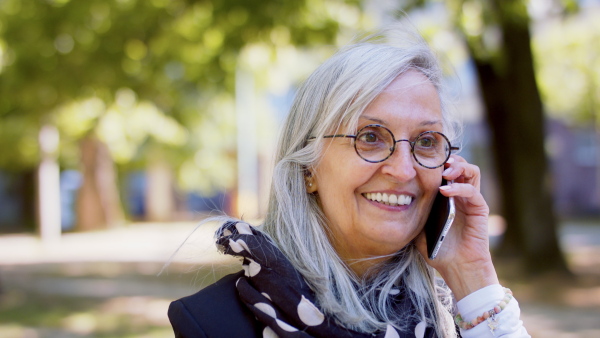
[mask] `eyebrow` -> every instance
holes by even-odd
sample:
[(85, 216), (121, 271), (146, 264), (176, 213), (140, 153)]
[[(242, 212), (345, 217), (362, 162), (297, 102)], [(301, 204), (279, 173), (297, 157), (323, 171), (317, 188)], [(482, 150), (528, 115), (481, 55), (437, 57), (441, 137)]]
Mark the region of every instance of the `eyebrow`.
[[(365, 116), (361, 116), (361, 118), (378, 123), (378, 124), (387, 125), (386, 121), (380, 119), (375, 117)], [(439, 120), (430, 120), (426, 121), (423, 121), (418, 124), (422, 126), (427, 126), (439, 124), (441, 124), (443, 123)]]

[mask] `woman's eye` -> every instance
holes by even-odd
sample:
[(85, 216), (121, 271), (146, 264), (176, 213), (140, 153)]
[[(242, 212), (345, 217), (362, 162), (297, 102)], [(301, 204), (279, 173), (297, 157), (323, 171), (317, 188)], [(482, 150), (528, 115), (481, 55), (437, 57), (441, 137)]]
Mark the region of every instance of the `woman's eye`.
[(363, 142), (371, 143), (379, 141), (378, 140), (378, 138), (376, 134), (372, 132), (364, 132), (366, 133), (361, 133), (359, 136), (359, 140)]
[(419, 147), (420, 147), (428, 148), (435, 147), (436, 144), (435, 139), (427, 137), (423, 137), (425, 138), (419, 138), (416, 145)]

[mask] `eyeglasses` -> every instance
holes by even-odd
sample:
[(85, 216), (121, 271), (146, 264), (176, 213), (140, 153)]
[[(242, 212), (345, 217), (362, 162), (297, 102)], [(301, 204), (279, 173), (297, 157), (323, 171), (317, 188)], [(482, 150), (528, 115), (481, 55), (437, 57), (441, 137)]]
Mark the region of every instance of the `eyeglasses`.
[(371, 163), (377, 163), (385, 161), (394, 153), (397, 143), (405, 141), (409, 143), (411, 147), (411, 152), (416, 162), (420, 165), (426, 168), (433, 169), (440, 167), (446, 163), (450, 156), (452, 151), (459, 150), (459, 147), (452, 147), (447, 137), (442, 133), (435, 131), (425, 131), (420, 134), (412, 141), (405, 139), (396, 140), (392, 132), (387, 128), (381, 125), (376, 124), (372, 124), (364, 127), (359, 130), (356, 135), (339, 134), (333, 135), (327, 135), (323, 138), (334, 138), (341, 137), (354, 139), (354, 147), (357, 154), (364, 160)]

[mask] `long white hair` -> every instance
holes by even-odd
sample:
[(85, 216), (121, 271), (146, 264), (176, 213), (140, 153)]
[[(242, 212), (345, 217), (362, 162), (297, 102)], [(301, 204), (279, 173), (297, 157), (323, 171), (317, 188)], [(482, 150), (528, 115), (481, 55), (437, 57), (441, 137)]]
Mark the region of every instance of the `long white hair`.
[[(318, 195), (306, 193), (305, 176), (310, 168), (317, 164), (323, 152), (323, 136), (343, 126), (351, 129), (356, 127), (359, 116), (372, 101), (398, 76), (410, 70), (417, 70), (429, 79), (440, 95), (444, 133), (454, 142), (456, 135), (456, 124), (449, 113), (442, 83), (442, 72), (435, 55), (421, 37), (414, 31), (392, 26), (342, 49), (317, 69), (300, 88), (284, 125), (279, 139), (268, 210), (264, 224), (258, 228), (267, 234), (301, 274), (316, 294), (319, 307), (347, 328), (365, 332), (384, 331), (388, 323), (401, 330), (406, 330), (407, 315), (434, 327), (439, 337), (457, 336), (449, 309), (450, 297), (448, 290), (436, 281), (434, 270), (427, 265), (412, 243), (382, 263), (372, 272), (368, 283), (358, 278), (338, 256), (328, 238), (327, 222), (318, 203)], [(394, 309), (390, 292), (397, 285), (404, 285), (417, 313), (406, 314)]]

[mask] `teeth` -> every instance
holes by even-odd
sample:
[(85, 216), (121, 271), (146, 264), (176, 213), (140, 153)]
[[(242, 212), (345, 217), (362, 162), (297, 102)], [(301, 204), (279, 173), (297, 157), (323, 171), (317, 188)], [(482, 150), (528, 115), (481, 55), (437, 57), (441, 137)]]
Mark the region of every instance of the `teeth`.
[(403, 195), (399, 197), (399, 204), (406, 204), (406, 197), (408, 197)]
[(396, 196), (397, 195), (391, 194), (389, 198), (389, 203), (392, 204), (397, 204), (398, 200), (398, 197)]
[(399, 205), (409, 205), (412, 201), (412, 197), (405, 195), (399, 195), (383, 193), (367, 193), (363, 195), (367, 198), (367, 199), (388, 205), (394, 206)]

